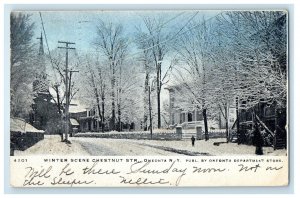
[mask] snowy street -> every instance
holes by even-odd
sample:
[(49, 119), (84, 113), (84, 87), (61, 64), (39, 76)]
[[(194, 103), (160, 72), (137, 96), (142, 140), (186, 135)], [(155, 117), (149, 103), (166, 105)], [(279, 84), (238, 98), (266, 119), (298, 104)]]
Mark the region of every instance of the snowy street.
[[(73, 137), (69, 140), (73, 143), (69, 145), (60, 141), (60, 137), (55, 135), (50, 136), (46, 135), (44, 140), (41, 141), (24, 151), (15, 151), (15, 156), (34, 155), (70, 155), (89, 156), (87, 155), (96, 156), (176, 156), (180, 155), (193, 156), (210, 156), (217, 155), (215, 156), (228, 155), (254, 155), (255, 147), (246, 145), (238, 145), (234, 143), (222, 143), (218, 146), (214, 145), (214, 142), (224, 142), (226, 139), (212, 139), (208, 141), (200, 140), (196, 141), (195, 146), (192, 147), (190, 140), (172, 141), (146, 140), (120, 139), (90, 138)], [(263, 147), (264, 155), (286, 155), (287, 151), (284, 149), (274, 151), (272, 147)]]
[(150, 146), (148, 146), (137, 140), (114, 139), (88, 138), (80, 138), (76, 137), (74, 138), (70, 138), (73, 144), (74, 143), (81, 145), (83, 149), (91, 155), (94, 156), (121, 156), (119, 155), (126, 156), (141, 156), (145, 155), (156, 156), (171, 156), (180, 155), (180, 154), (173, 152), (169, 152), (163, 149), (157, 148)]

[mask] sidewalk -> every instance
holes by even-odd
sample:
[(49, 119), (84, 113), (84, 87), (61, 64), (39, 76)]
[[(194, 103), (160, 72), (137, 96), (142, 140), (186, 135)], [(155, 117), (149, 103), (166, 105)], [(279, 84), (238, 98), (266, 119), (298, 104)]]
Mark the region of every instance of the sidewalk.
[[(227, 140), (224, 138), (219, 138), (215, 139), (211, 139), (207, 141), (203, 140), (196, 140), (194, 148), (189, 139), (178, 141), (168, 141), (146, 140), (123, 140), (126, 141), (131, 141), (156, 148), (160, 148), (166, 150), (174, 150), (172, 152), (187, 153), (198, 155), (209, 155), (218, 156), (241, 155), (255, 155), (255, 146), (250, 145), (246, 145), (234, 143), (223, 143)], [(263, 147), (264, 155), (279, 156), (284, 156), (288, 153), (286, 149), (275, 150), (271, 147)], [(214, 145), (214, 142), (224, 142), (219, 144), (219, 146)]]
[(44, 155), (70, 155), (85, 156), (89, 155), (81, 146), (81, 145), (74, 142), (71, 143), (73, 144), (67, 144), (63, 142), (61, 142), (61, 139), (59, 135), (45, 135), (44, 140), (42, 140), (37, 143), (24, 151), (16, 150), (14, 151), (14, 155), (17, 156)]

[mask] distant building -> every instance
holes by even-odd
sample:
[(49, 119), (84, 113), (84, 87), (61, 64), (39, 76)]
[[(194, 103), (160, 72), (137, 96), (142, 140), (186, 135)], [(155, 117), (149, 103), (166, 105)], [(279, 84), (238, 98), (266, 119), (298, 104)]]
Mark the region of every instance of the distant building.
[(72, 118), (74, 123), (74, 121), (77, 121), (79, 123), (78, 130), (80, 132), (97, 132), (101, 131), (101, 122), (97, 113), (95, 109), (93, 108), (89, 108), (85, 106), (84, 106), (78, 101), (73, 101), (69, 108), (70, 118)]
[[(180, 124), (181, 125), (185, 128), (195, 128), (196, 125), (204, 126), (203, 119), (203, 115), (201, 110), (193, 109), (195, 110), (189, 111), (183, 110), (179, 108), (177, 103), (178, 99), (176, 96), (178, 97), (175, 92), (178, 91), (179, 87), (177, 86), (171, 86), (167, 88), (166, 88), (169, 92), (169, 115), (170, 119), (169, 123), (171, 128), (175, 127), (175, 126)], [(208, 119), (208, 127), (211, 128), (225, 129), (226, 127), (226, 121), (222, 115), (221, 116), (221, 112), (219, 112), (219, 116), (218, 120), (213, 120), (209, 118)], [(236, 119), (236, 114), (235, 107), (229, 107), (229, 115), (228, 124), (229, 128), (233, 125)]]

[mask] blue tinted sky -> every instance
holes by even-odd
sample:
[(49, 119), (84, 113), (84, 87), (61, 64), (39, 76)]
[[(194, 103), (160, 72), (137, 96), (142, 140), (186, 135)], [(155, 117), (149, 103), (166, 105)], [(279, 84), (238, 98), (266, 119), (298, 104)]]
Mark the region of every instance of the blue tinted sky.
[[(195, 14), (194, 20), (199, 20), (208, 19), (217, 15), (221, 11), (186, 11), (182, 10), (174, 11), (150, 11), (42, 11), (41, 13), (43, 20), (49, 46), (50, 52), (63, 44), (58, 45), (58, 41), (66, 41), (75, 42), (76, 52), (82, 55), (92, 53), (94, 53), (96, 49), (92, 44), (96, 36), (96, 31), (97, 23), (100, 19), (104, 21), (119, 23), (123, 25), (125, 33), (131, 43), (131, 53), (128, 57), (135, 57), (139, 54), (133, 42), (135, 36), (135, 32), (137, 32), (137, 27), (145, 28), (142, 17), (144, 16), (157, 17), (162, 17), (165, 21), (165, 27), (171, 32), (176, 34)], [(39, 13), (35, 11), (33, 12), (26, 12), (31, 14), (31, 21), (35, 23), (35, 34), (34, 39), (40, 36), (42, 30), (41, 19)], [(162, 64), (162, 71), (166, 70), (170, 63), (166, 56)], [(164, 89), (161, 97), (166, 99), (168, 95)], [(48, 54), (45, 41), (44, 43), (45, 54), (46, 52)], [(36, 45), (40, 41), (36, 39)]]
[[(50, 50), (55, 49), (58, 45), (57, 41), (59, 40), (75, 42), (77, 50), (84, 52), (94, 50), (92, 43), (95, 38), (97, 22), (100, 19), (104, 21), (109, 21), (123, 24), (126, 35), (129, 37), (129, 40), (133, 41), (136, 30), (136, 27), (140, 26), (143, 28), (142, 16), (148, 15), (151, 16), (161, 16), (167, 21), (166, 26), (168, 28), (175, 31), (182, 27), (194, 15), (196, 11), (90, 11), (86, 12), (82, 11), (54, 11), (56, 12), (48, 11), (41, 12), (48, 40)], [(41, 20), (38, 12), (29, 12), (32, 16), (32, 21), (35, 22), (36, 27), (35, 32), (37, 38), (42, 30)], [(217, 14), (219, 12), (213, 11), (203, 11), (198, 13), (195, 19), (204, 17), (208, 18)]]

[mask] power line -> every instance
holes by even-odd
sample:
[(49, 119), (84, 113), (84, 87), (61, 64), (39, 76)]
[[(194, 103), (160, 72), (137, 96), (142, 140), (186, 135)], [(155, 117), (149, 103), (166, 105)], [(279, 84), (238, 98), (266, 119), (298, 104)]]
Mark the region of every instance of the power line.
[[(175, 39), (176, 36), (183, 30), (185, 26), (189, 24), (192, 19), (200, 12), (198, 10), (187, 22), (171, 39), (167, 40), (164, 41), (152, 46), (148, 48), (142, 49), (141, 50), (137, 52), (132, 54), (131, 56), (127, 56), (125, 59), (131, 58), (139, 54), (144, 52), (145, 51), (149, 50), (161, 44), (169, 41)], [(163, 24), (161, 25), (164, 25), (168, 23), (178, 17), (184, 13), (184, 12), (172, 18)], [(96, 52), (98, 53), (102, 51), (98, 50), (88, 50), (88, 52)], [(111, 61), (112, 62), (116, 62), (120, 60), (118, 58), (117, 60)], [(151, 38), (146, 38), (148, 39), (144, 39), (147, 40)], [(79, 51), (84, 51), (82, 50), (76, 50)], [(157, 27), (156, 29), (158, 29)], [(152, 35), (151, 37), (153, 37)]]
[[(155, 31), (161, 28), (164, 28), (162, 27), (169, 23), (173, 20), (174, 20), (185, 13), (186, 12), (182, 12), (177, 15), (168, 20), (154, 29), (153, 31)], [(149, 37), (142, 40), (142, 41), (146, 41), (152, 38), (153, 36), (154, 38), (154, 35), (150, 35)]]
[[(201, 23), (197, 24), (194, 26), (190, 28), (185, 31), (182, 32), (182, 31), (195, 17), (199, 12), (198, 10), (187, 22), (185, 25), (181, 27), (179, 31), (173, 36), (169, 39), (167, 39), (152, 46), (144, 49), (142, 49), (134, 53), (129, 56), (126, 56), (125, 59), (133, 58), (134, 57), (145, 51), (149, 50), (157, 46), (167, 42), (170, 41), (174, 40), (175, 38), (184, 34), (189, 31), (190, 31), (195, 28), (196, 28), (205, 22), (207, 22), (211, 20), (219, 15), (223, 13), (224, 12), (221, 12), (205, 20)], [(76, 49), (76, 51), (89, 52), (94, 52), (98, 53), (102, 51), (98, 50), (84, 50)], [(180, 14), (172, 18), (163, 24), (166, 24), (183, 14), (184, 13), (180, 13)], [(110, 62), (116, 62), (121, 60), (119, 59), (115, 60)], [(76, 53), (77, 55), (78, 60), (80, 61), (78, 53)], [(50, 54), (49, 47), (48, 49), (48, 50)], [(148, 37), (147, 39), (149, 39)]]
[[(155, 31), (159, 29), (164, 27), (162, 26), (164, 26), (177, 18), (187, 12), (182, 12), (177, 15), (171, 18), (165, 22), (161, 24), (152, 31)], [(155, 36), (153, 35), (149, 35), (148, 38), (146, 38), (140, 41), (146, 41), (152, 38), (153, 37)], [(88, 50), (90, 52), (99, 52), (101, 51), (95, 50)], [(133, 42), (133, 40), (132, 38), (131, 41), (128, 42), (131, 43)], [(87, 50), (77, 50), (80, 51), (84, 51), (86, 52)], [(88, 22), (90, 21), (85, 21)]]
[(53, 62), (49, 47), (48, 42), (48, 41), (46, 33), (44, 26), (43, 20), (41, 12), (39, 12), (40, 17), (43, 30), (45, 37), (47, 48), (48, 51), (51, 64), (53, 70), (56, 83), (58, 82), (54, 66), (53, 67)]
[[(196, 28), (204, 23), (209, 21), (223, 13), (224, 12), (221, 12), (205, 20), (201, 23), (197, 24), (194, 26), (190, 28), (185, 31), (181, 32), (191, 21), (199, 12), (198, 10), (187, 22), (176, 34), (169, 39), (167, 39), (152, 46), (144, 49), (139, 50), (139, 51), (132, 54), (130, 55), (132, 56), (126, 56), (125, 59), (128, 59), (133, 57), (137, 55), (153, 48), (169, 41), (171, 41), (175, 39), (175, 38), (184, 34), (189, 31), (190, 31), (195, 28)], [(96, 50), (89, 50), (84, 52), (96, 52), (98, 53), (102, 51)], [(111, 63), (114, 62), (120, 61), (120, 59), (116, 59), (118, 60), (111, 61)], [(80, 51), (82, 50), (77, 50)]]

